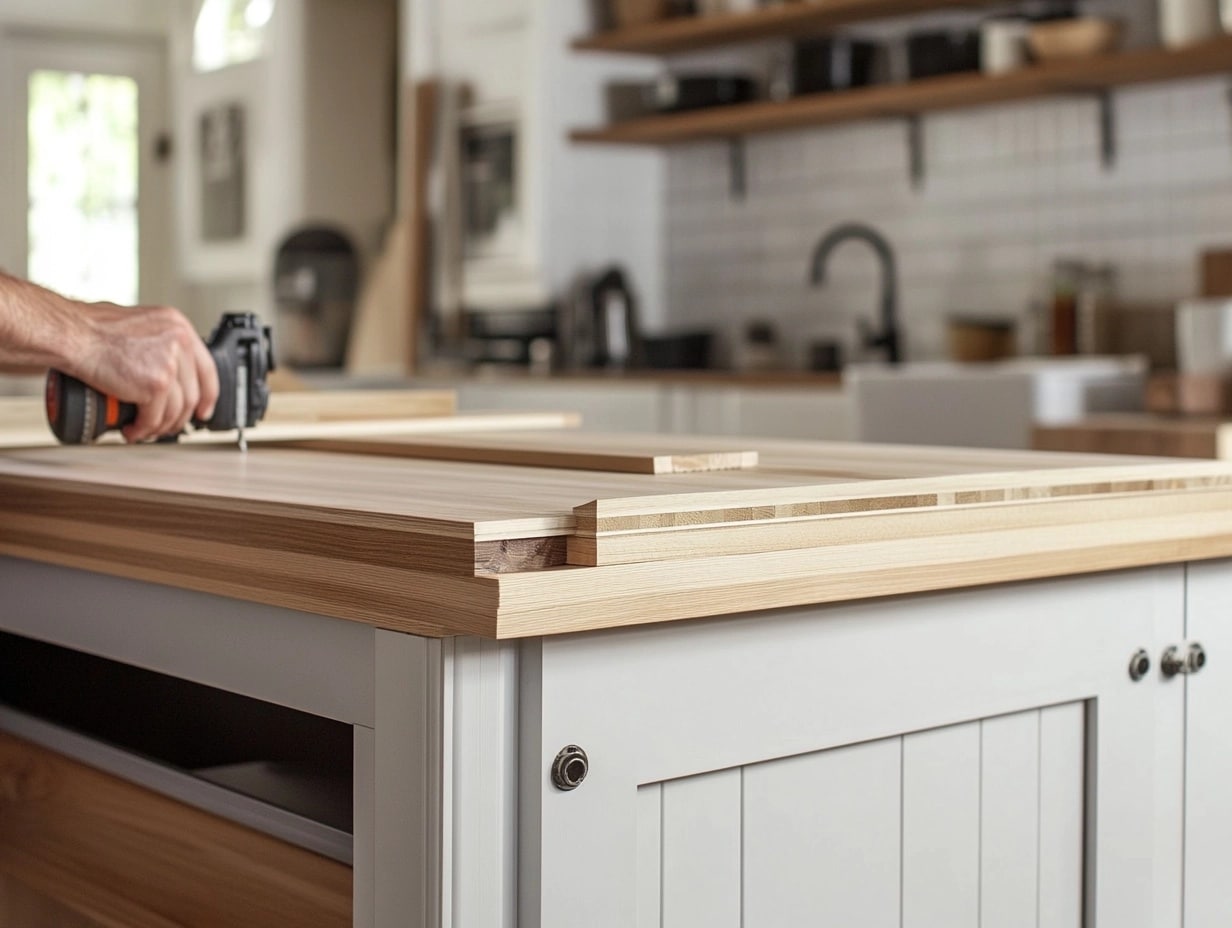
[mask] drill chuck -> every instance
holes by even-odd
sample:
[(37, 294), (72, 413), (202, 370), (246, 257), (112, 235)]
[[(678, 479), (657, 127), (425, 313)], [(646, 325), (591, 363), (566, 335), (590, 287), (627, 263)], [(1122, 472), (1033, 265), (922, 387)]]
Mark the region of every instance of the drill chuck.
[[(254, 313), (229, 313), (224, 315), (206, 343), (217, 369), (220, 391), (213, 416), (207, 421), (193, 419), (194, 427), (217, 431), (250, 428), (264, 417), (269, 397), (267, 374), (275, 368), (269, 328), (261, 326)], [(104, 394), (72, 376), (52, 369), (46, 380), (45, 402), (49, 425), (59, 441), (65, 444), (89, 444), (108, 431), (122, 428), (137, 419), (137, 406)]]

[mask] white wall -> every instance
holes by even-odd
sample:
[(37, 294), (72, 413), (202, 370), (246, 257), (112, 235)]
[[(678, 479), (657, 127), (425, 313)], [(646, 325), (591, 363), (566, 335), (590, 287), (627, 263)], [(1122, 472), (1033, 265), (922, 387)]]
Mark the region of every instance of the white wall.
[[(751, 137), (747, 143), (748, 196), (742, 203), (729, 197), (726, 146), (711, 143), (672, 149), (668, 159), (666, 237), (669, 319), (675, 327), (715, 327), (733, 339), (751, 317), (777, 323), (796, 363), (803, 363), (809, 339), (826, 337), (855, 342), (855, 319), (876, 319), (877, 269), (870, 251), (858, 243), (847, 244), (832, 258), (828, 285), (815, 291), (806, 284), (810, 251), (829, 226), (855, 218), (883, 230), (899, 256), (901, 316), (909, 357), (943, 357), (946, 317), (952, 314), (1013, 316), (1026, 325), (1029, 305), (1046, 297), (1050, 265), (1059, 256), (1111, 262), (1119, 269), (1120, 297), (1133, 302), (1171, 302), (1196, 290), (1197, 251), (1207, 246), (1232, 244), (1232, 126), (1225, 77), (1121, 90), (1115, 94), (1118, 153), (1115, 168), (1105, 172), (1099, 161), (1096, 102), (1080, 96), (927, 116), (924, 121), (926, 180), (919, 191), (910, 188), (904, 125), (892, 121)], [(1140, 14), (1136, 36), (1151, 35), (1150, 5), (1133, 0)]]
[(653, 61), (572, 53), (569, 41), (590, 30), (586, 3), (575, 0), (403, 0), (403, 74), (418, 79), (435, 76), (472, 85), (479, 103), (515, 101), (526, 119), (526, 210), (532, 231), (528, 254), (544, 287), (558, 297), (566, 292), (577, 275), (620, 263), (627, 268), (640, 298), (647, 327), (661, 327), (665, 313), (662, 227), (666, 156), (655, 150), (620, 150), (569, 144), (568, 130), (603, 123), (603, 84), (609, 79), (652, 76), (660, 67)]
[(167, 36), (173, 27), (186, 0), (5, 0), (0, 7), (0, 28), (17, 27), (147, 35)]
[[(281, 239), (296, 225), (313, 221), (341, 225), (353, 238), (366, 260), (378, 246), (383, 225), (392, 213), (392, 103), (394, 67), (393, 3), (386, 0), (285, 0), (277, 5), (269, 27), (266, 53), (261, 59), (202, 74), (191, 69), (191, 14), (186, 12), (176, 47), (177, 130), (181, 154), (177, 188), (179, 256), (188, 287), (187, 309), (199, 325), (212, 325), (223, 311), (255, 311), (274, 322), (272, 275), (274, 252)], [(244, 108), (246, 133), (246, 234), (232, 242), (206, 242), (201, 235), (199, 120), (205, 108), (236, 102)]]

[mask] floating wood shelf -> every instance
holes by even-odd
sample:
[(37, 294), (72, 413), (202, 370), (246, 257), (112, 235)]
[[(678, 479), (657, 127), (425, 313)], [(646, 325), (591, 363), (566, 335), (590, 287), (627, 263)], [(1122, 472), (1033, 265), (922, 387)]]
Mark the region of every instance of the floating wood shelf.
[(981, 0), (814, 0), (814, 2), (788, 4), (749, 12), (682, 17), (607, 31), (575, 40), (572, 45), (575, 49), (659, 55), (690, 51), (779, 37), (796, 37), (824, 32), (836, 27), (869, 20), (949, 8), (981, 6)]
[(1121, 86), (1232, 72), (1232, 37), (1224, 37), (1177, 50), (1157, 49), (1137, 50), (1028, 68), (995, 77), (975, 73), (950, 75), (902, 84), (882, 85), (848, 91), (812, 94), (783, 101), (765, 101), (633, 119), (596, 130), (577, 130), (570, 134), (574, 142), (661, 145), (708, 139), (725, 139), (758, 133), (882, 118), (903, 118), (936, 111), (1064, 94), (1097, 93)]

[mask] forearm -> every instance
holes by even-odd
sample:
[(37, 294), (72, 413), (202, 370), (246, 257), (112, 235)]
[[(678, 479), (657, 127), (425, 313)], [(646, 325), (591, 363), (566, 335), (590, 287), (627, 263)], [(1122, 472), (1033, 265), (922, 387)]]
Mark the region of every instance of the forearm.
[(87, 354), (91, 336), (88, 311), (84, 304), (64, 298), (46, 289), (0, 272), (0, 368), (15, 369), (42, 369), (54, 367), (76, 374), (76, 361)]

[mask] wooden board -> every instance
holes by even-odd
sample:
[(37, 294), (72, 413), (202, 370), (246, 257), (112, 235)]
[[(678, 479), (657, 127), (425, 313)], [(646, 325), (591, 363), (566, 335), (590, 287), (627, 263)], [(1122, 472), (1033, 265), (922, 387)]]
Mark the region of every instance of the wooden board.
[[(1232, 465), (1219, 462), (1156, 461), (1084, 455), (775, 441), (762, 444), (758, 468), (698, 473), (651, 475), (329, 453), (256, 445), (245, 455), (207, 445), (15, 449), (0, 454), (0, 553), (307, 611), (424, 635), (470, 634), (503, 637), (553, 633), (1179, 561), (1232, 555)], [(565, 560), (589, 535), (602, 566), (570, 566)], [(741, 449), (744, 442), (707, 440), (710, 450)], [(598, 450), (627, 436), (586, 436)], [(594, 501), (593, 527), (574, 512)], [(603, 517), (644, 519), (641, 523), (598, 522)]]
[[(580, 424), (580, 416), (572, 413), (530, 412), (526, 413), (483, 413), (402, 418), (298, 420), (292, 415), (282, 419), (264, 420), (258, 426), (244, 431), (249, 444), (292, 443), (327, 439), (345, 441), (374, 438), (432, 434), (454, 434), (474, 431), (570, 429)], [(59, 445), (44, 419), (0, 427), (0, 449), (50, 447)], [(181, 435), (176, 445), (236, 445), (238, 432), (195, 430)], [(124, 444), (118, 431), (102, 435), (95, 445), (104, 446)]]
[(1147, 412), (1169, 415), (1227, 416), (1232, 413), (1232, 380), (1218, 374), (1199, 374), (1170, 371), (1153, 374), (1148, 378), (1144, 394), (1144, 405)]
[(516, 433), (501, 431), (470, 433), (446, 437), (438, 436), (405, 435), (347, 440), (333, 438), (293, 443), (297, 447), (312, 450), (511, 465), (644, 474), (678, 474), (752, 468), (758, 465), (758, 452), (748, 450), (711, 450), (705, 440), (665, 436), (598, 436), (566, 432), (529, 431)]
[[(16, 928), (57, 928), (73, 924), (164, 928), (170, 926), (258, 925), (315, 928), (350, 925), (352, 869), (143, 789), (22, 740), (0, 733), (0, 901), (0, 916), (6, 910), (55, 920), (3, 922)], [(75, 914), (76, 921), (60, 921), (61, 908)], [(5, 885), (17, 884), (12, 897)]]
[(451, 416), (456, 412), (456, 390), (351, 390), (274, 392), (271, 396), (265, 419), (262, 424), (286, 422), (322, 422)]
[[(1232, 487), (1232, 478), (1224, 466), (1179, 477), (1173, 467), (1145, 465), (857, 482), (764, 491), (739, 491), (592, 501), (575, 509), (576, 527), (568, 542), (568, 562), (582, 567), (777, 551), (908, 538), (927, 539), (991, 528), (1061, 527), (1101, 518), (1115, 518), (1150, 511), (1175, 511), (1178, 506), (1211, 504), (1213, 499), (1194, 493)], [(1220, 504), (1232, 499), (1232, 495), (1222, 493)]]
[(1033, 446), (1042, 450), (1066, 452), (1163, 455), (1182, 458), (1227, 459), (1232, 457), (1232, 423), (1221, 419), (1206, 417), (1173, 417), (1139, 414), (1109, 414), (1088, 418), (1068, 425), (1036, 426), (1033, 430)]
[(809, 94), (782, 101), (761, 101), (631, 119), (601, 129), (573, 131), (570, 136), (574, 142), (662, 145), (865, 120), (897, 117), (1062, 94), (1067, 95), (1131, 85), (1225, 73), (1232, 50), (1232, 37), (1221, 37), (1175, 50), (1148, 48), (1030, 67), (999, 75), (972, 73), (947, 75), (900, 84), (885, 84), (838, 92)]
[(1221, 249), (1204, 252), (1201, 257), (1201, 295), (1205, 297), (1217, 297), (1232, 296), (1232, 249)]
[(817, 34), (839, 26), (877, 18), (906, 15), (949, 7), (971, 6), (974, 0), (829, 0), (823, 3), (779, 4), (748, 12), (729, 12), (677, 17), (603, 32), (576, 40), (572, 44), (575, 49), (650, 54), (668, 54), (778, 37), (797, 37)]

